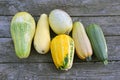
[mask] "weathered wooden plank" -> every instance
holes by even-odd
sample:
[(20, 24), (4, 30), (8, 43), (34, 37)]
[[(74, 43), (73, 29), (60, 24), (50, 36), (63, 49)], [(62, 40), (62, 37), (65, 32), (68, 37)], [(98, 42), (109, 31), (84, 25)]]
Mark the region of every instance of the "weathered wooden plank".
[(107, 35), (111, 36), (112, 35), (120, 35), (120, 26), (119, 21), (120, 23), (120, 17), (119, 19), (120, 16), (115, 16), (117, 17), (74, 17), (72, 18), (74, 23), (74, 21), (81, 21), (84, 25), (85, 27), (91, 24), (91, 23), (95, 23), (101, 26), (102, 29), (104, 33), (104, 35), (108, 36)]
[(26, 0), (22, 1), (24, 0), (0, 0), (0, 15), (13, 15), (17, 12), (22, 11), (27, 11), (34, 15), (38, 15), (42, 13), (48, 13), (52, 10), (56, 8), (62, 9), (69, 13), (72, 16), (90, 15), (120, 15), (120, 4), (119, 6), (120, 0), (29, 0), (29, 2)]
[(105, 66), (102, 64), (98, 62), (97, 63), (89, 62), (87, 62), (82, 63), (74, 63), (72, 68), (68, 71), (67, 72), (65, 71), (61, 71), (56, 69), (53, 63), (12, 63), (4, 64), (0, 64), (0, 79), (3, 80), (51, 80), (55, 79), (60, 80), (58, 79), (63, 80), (89, 80), (87, 79), (92, 80), (119, 80), (120, 76), (120, 62), (111, 62), (106, 66)]
[[(52, 59), (50, 51), (48, 54), (42, 55), (38, 54), (34, 49), (32, 46), (31, 56), (30, 54), (29, 58), (25, 59), (18, 59), (15, 54), (12, 40), (10, 39), (12, 38), (0, 38), (0, 62), (52, 62)], [(111, 37), (106, 37), (108, 48), (109, 60), (120, 60), (120, 41), (119, 43), (120, 39), (120, 36), (113, 36)], [(75, 60), (73, 61), (77, 62), (81, 62), (79, 58), (78, 60), (78, 58), (75, 54)]]
[(50, 52), (47, 54), (43, 55), (39, 54), (35, 51), (33, 46), (32, 45), (31, 55), (26, 59), (21, 59), (17, 58), (15, 52), (12, 40), (10, 39), (12, 38), (0, 38), (0, 57), (1, 61), (0, 62), (34, 62), (38, 61), (39, 62), (46, 61), (50, 62), (49, 61), (51, 62), (52, 58), (51, 60), (51, 56)]
[(10, 37), (10, 27), (11, 17), (0, 16), (0, 37)]
[[(96, 23), (100, 25), (101, 25), (102, 28), (105, 35), (120, 35), (120, 16), (117, 16), (113, 17), (72, 17), (73, 21), (80, 21), (86, 26), (87, 26), (91, 23)], [(4, 16), (0, 16), (0, 37), (11, 37), (10, 34), (10, 24), (12, 16), (6, 16), (8, 17)], [(38, 17), (35, 17), (36, 23), (38, 21)], [(53, 33), (50, 35), (55, 35)]]

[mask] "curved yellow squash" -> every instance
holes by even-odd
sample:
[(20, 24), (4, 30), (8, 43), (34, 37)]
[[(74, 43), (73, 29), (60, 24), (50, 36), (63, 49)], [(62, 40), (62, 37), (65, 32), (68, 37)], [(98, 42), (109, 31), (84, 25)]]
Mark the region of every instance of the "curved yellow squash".
[(51, 43), (51, 52), (54, 63), (58, 69), (63, 70), (67, 70), (71, 68), (73, 63), (74, 53), (74, 43), (73, 39), (69, 36), (64, 34), (60, 34), (62, 35), (59, 35), (54, 38), (53, 39)]
[(49, 51), (50, 47), (50, 31), (49, 27), (48, 18), (47, 14), (41, 14), (41, 15), (38, 21), (37, 26), (37, 27), (34, 39), (34, 46), (37, 52), (39, 52), (41, 54), (45, 54)]

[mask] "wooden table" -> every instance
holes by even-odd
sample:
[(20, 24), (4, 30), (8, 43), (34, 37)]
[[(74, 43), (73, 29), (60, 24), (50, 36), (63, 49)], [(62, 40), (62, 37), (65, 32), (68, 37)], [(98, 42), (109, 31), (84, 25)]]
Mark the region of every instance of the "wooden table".
[[(120, 80), (120, 0), (0, 0), (0, 80)], [(45, 13), (49, 14), (49, 12), (56, 8), (57, 8), (65, 10), (72, 17), (73, 21), (80, 21), (86, 26), (87, 26), (91, 23), (95, 23), (100, 25), (103, 30), (105, 37), (107, 41), (109, 58), (109, 63), (106, 67), (100, 62), (98, 60), (94, 59), (90, 62), (82, 61), (75, 55), (73, 67), (68, 71), (67, 72), (63, 71), (57, 70), (54, 64), (53, 63), (50, 52), (49, 53), (45, 55), (41, 55), (36, 52), (32, 46), (32, 49), (29, 58), (25, 59), (18, 59), (15, 54), (13, 43), (10, 34), (10, 22), (13, 16), (16, 12), (22, 11), (26, 11), (32, 14), (37, 22), (40, 15), (40, 14)]]

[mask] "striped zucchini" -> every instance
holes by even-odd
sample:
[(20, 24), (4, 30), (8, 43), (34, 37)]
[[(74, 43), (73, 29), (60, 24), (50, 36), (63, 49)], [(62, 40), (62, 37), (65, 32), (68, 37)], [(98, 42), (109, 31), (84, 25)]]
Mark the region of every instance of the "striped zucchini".
[(71, 68), (73, 63), (74, 53), (74, 42), (72, 38), (67, 35), (63, 34), (62, 34), (60, 35), (59, 35), (54, 38), (53, 39), (51, 43), (51, 52), (54, 63), (58, 69), (63, 70), (67, 70)]
[(106, 60), (108, 60), (107, 47), (105, 38), (103, 33), (102, 30), (99, 25), (94, 24), (90, 24), (92, 25), (89, 25), (86, 29), (87, 34), (91, 42), (93, 50), (98, 59), (101, 61), (106, 65), (108, 64), (108, 61)]
[(11, 32), (11, 36), (13, 40), (16, 54), (19, 58), (27, 58), (29, 56), (31, 48), (32, 41), (35, 31), (35, 23), (34, 19), (29, 13), (25, 12), (19, 12), (12, 18), (10, 30)]

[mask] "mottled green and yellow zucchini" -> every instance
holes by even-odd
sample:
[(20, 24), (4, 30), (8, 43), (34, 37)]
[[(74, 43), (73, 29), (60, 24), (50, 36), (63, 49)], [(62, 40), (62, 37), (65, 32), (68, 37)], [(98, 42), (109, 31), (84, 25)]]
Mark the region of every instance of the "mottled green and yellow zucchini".
[(28, 57), (30, 53), (32, 40), (35, 32), (35, 23), (34, 19), (29, 13), (25, 12), (17, 12), (19, 13), (15, 14), (16, 15), (12, 18), (10, 30), (11, 32), (11, 36), (13, 40), (16, 54), (19, 58), (27, 58)]

